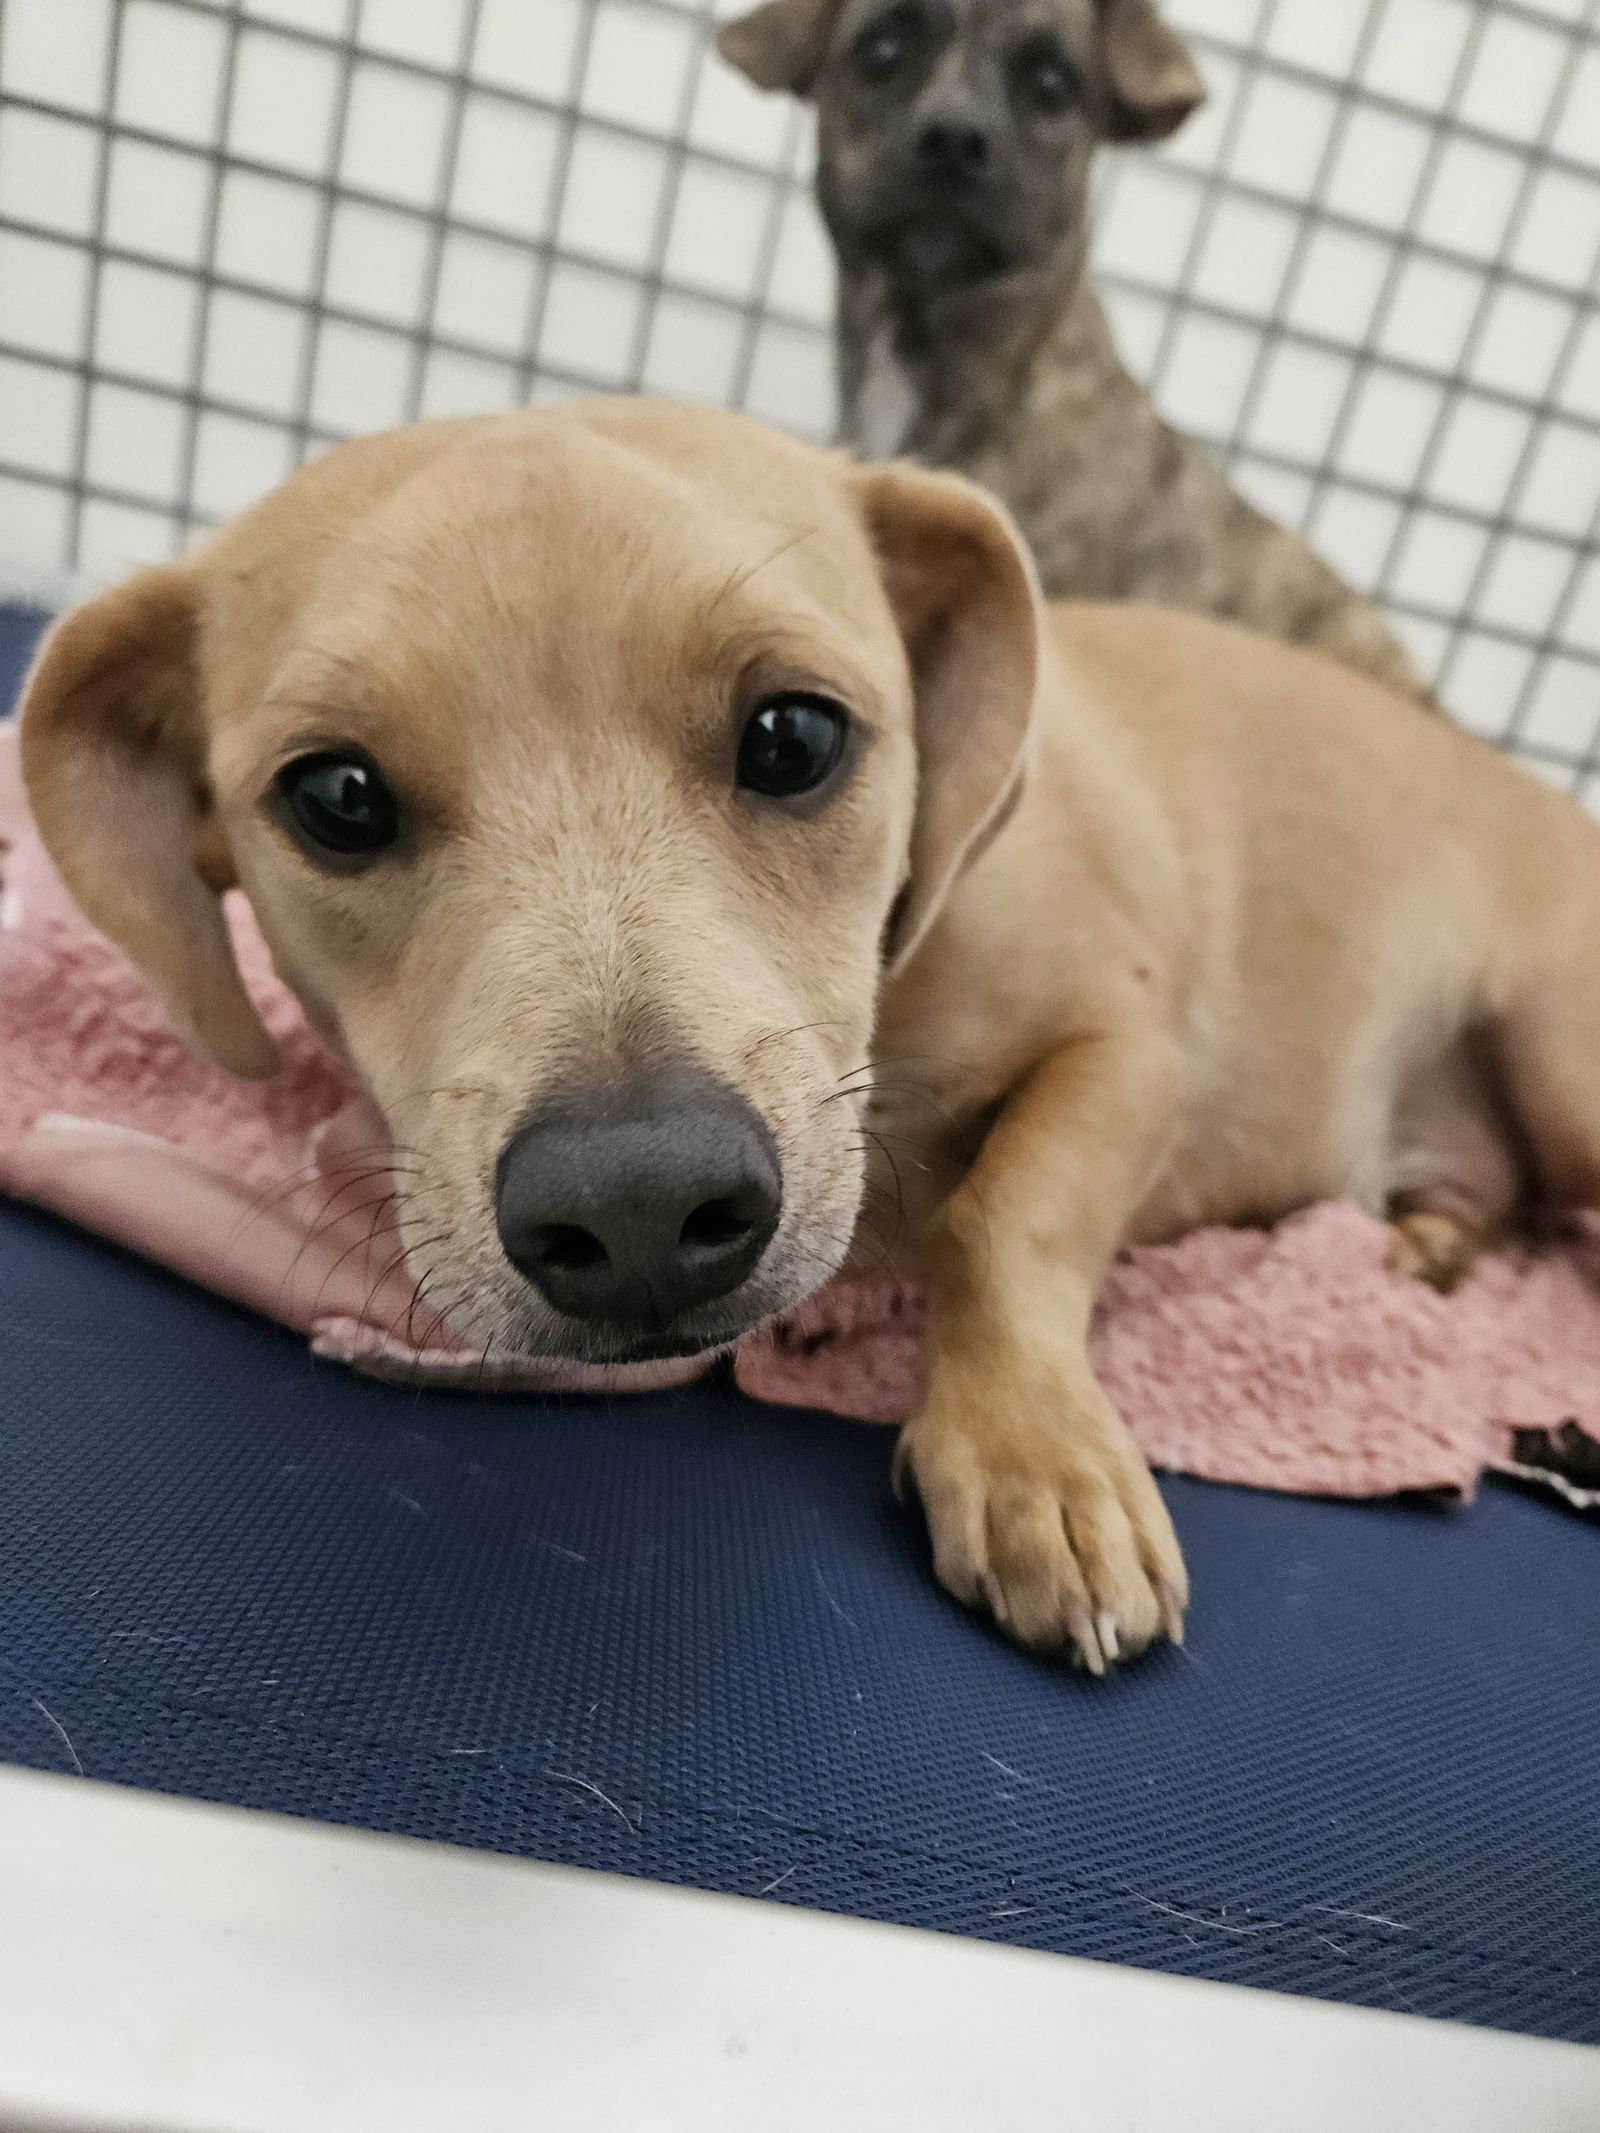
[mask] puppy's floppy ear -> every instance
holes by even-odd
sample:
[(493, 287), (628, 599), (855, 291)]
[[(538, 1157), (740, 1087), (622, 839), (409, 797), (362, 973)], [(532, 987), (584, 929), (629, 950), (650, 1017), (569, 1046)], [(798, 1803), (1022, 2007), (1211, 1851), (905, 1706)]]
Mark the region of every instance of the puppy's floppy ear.
[(763, 90), (783, 89), (804, 97), (810, 91), (821, 68), (841, 0), (767, 0), (765, 4), (723, 26), (716, 39), (721, 56)]
[(1107, 102), (1106, 137), (1115, 140), (1161, 140), (1173, 133), (1205, 99), (1206, 89), (1187, 47), (1160, 19), (1154, 0), (1097, 0), (1097, 39)]
[(1041, 617), (1037, 575), (1009, 515), (985, 491), (959, 477), (896, 465), (866, 468), (851, 477), (878, 556), (885, 590), (906, 648), (914, 691), (918, 777), (908, 882), (897, 910), (887, 955), (890, 974), (902, 967), (923, 939), (955, 881), (1002, 825), (1020, 793), (1038, 675)]
[(244, 990), (233, 959), (220, 899), (233, 876), (204, 783), (196, 665), (197, 591), (193, 574), (180, 564), (153, 567), (70, 614), (49, 633), (25, 685), (21, 717), (21, 762), (33, 816), (57, 869), (85, 915), (129, 955), (176, 1020), (213, 1059), (237, 1075), (262, 1078), (275, 1068), (275, 1050)]

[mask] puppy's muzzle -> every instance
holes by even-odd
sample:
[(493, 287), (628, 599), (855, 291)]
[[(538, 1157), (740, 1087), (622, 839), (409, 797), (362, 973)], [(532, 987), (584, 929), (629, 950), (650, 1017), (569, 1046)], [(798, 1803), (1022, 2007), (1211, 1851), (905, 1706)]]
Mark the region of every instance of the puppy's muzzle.
[(782, 1206), (782, 1171), (770, 1132), (748, 1103), (709, 1073), (681, 1070), (637, 1079), (620, 1088), (568, 1091), (546, 1100), (510, 1139), (499, 1161), (496, 1184), (496, 1228), (507, 1257), (559, 1313), (637, 1334), (662, 1333), (685, 1315), (732, 1292), (753, 1272), (777, 1226)]

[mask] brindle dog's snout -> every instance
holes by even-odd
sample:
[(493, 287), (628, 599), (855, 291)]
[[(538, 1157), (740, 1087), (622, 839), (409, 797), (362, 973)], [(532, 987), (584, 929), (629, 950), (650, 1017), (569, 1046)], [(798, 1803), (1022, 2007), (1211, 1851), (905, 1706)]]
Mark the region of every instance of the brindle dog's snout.
[(925, 175), (948, 180), (975, 178), (985, 170), (990, 158), (990, 140), (986, 129), (965, 113), (949, 113), (931, 120), (924, 125), (916, 140), (915, 155), (919, 170)]
[(681, 1070), (639, 1078), (619, 1088), (564, 1093), (546, 1101), (509, 1140), (498, 1165), (495, 1220), (507, 1257), (559, 1312), (636, 1332), (662, 1332), (676, 1318), (731, 1292), (753, 1272), (777, 1226), (782, 1204), (781, 1166), (771, 1135), (755, 1111), (735, 1091), (708, 1073)]

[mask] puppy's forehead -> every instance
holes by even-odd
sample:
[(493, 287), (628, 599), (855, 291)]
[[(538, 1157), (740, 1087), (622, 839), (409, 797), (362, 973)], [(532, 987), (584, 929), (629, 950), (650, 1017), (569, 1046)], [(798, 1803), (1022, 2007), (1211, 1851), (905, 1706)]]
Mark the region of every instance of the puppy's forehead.
[(420, 469), (329, 554), (328, 592), (346, 598), (359, 581), (373, 593), (404, 596), (425, 581), (437, 606), (560, 615), (566, 628), (608, 624), (620, 596), (633, 608), (725, 581), (730, 570), (791, 558), (787, 578), (828, 583), (855, 575), (840, 566), (840, 547), (859, 553), (864, 537), (826, 456), (798, 460), (760, 447), (733, 453), (715, 429), (703, 435), (697, 452), (670, 436), (656, 449), (576, 423), (497, 438), (490, 433)]
[[(892, 637), (892, 621), (840, 459), (724, 417), (678, 418), (677, 411), (611, 410), (602, 404), (583, 417), (531, 416), (473, 426), (348, 514), (330, 497), (311, 567), (277, 637), (275, 674), (264, 693), (320, 699), (343, 692), (377, 701), (442, 695), (461, 706), (534, 683), (556, 691), (723, 667), (767, 632), (852, 645), (870, 656)], [(267, 568), (305, 538), (303, 519), (289, 518), (266, 536)]]

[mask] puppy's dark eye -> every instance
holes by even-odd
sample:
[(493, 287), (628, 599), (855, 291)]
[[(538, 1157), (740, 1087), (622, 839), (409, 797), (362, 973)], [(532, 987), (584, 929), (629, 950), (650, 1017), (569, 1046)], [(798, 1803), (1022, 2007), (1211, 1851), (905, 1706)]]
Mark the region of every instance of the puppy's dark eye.
[(850, 49), (850, 61), (859, 77), (870, 84), (884, 83), (898, 70), (910, 51), (918, 28), (916, 10), (897, 5), (862, 29)]
[(375, 767), (359, 757), (320, 752), (295, 759), (278, 774), (277, 787), (294, 822), (309, 841), (324, 850), (344, 856), (371, 855), (393, 843), (399, 831), (399, 812), (394, 796)]
[(1046, 35), (1026, 40), (1014, 55), (1010, 70), (1013, 91), (1020, 101), (1039, 113), (1058, 116), (1082, 100), (1078, 74), (1054, 38)]
[(753, 711), (740, 737), (736, 769), (738, 785), (769, 798), (792, 798), (811, 792), (823, 783), (842, 759), (848, 730), (848, 717), (840, 706), (821, 696), (793, 694), (770, 697)]

